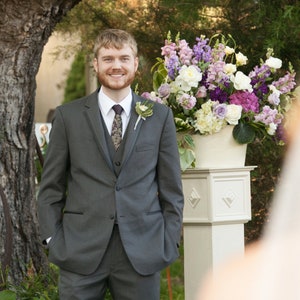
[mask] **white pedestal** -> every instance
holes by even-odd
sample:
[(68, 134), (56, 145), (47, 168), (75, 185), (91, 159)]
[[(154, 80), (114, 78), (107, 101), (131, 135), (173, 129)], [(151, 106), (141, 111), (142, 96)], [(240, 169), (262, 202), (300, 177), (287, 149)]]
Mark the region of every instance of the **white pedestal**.
[(250, 187), (250, 172), (254, 167), (247, 167), (219, 169), (189, 169), (183, 173), (182, 177), (185, 202), (183, 218), (184, 232), (184, 266), (185, 288), (185, 300), (194, 300), (201, 281), (208, 271), (214, 269), (218, 264), (234, 254), (243, 253), (244, 249), (244, 223), (248, 222), (251, 218)]

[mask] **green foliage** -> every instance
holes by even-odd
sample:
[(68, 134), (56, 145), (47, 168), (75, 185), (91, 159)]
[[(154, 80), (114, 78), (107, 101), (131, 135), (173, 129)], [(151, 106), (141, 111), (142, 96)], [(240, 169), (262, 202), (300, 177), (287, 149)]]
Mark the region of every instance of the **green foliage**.
[(0, 300), (14, 300), (18, 299), (27, 300), (59, 300), (57, 283), (58, 277), (58, 268), (53, 265), (50, 265), (49, 272), (46, 274), (37, 274), (29, 268), (27, 274), (24, 278), (22, 282), (18, 284), (12, 284), (6, 277), (5, 281), (5, 285), (0, 289), (4, 289), (0, 293)]
[(64, 99), (63, 103), (67, 103), (75, 99), (77, 99), (84, 96), (85, 94), (85, 57), (83, 53), (84, 52), (79, 52), (76, 56), (71, 66), (71, 68), (67, 79), (64, 96)]
[(0, 292), (0, 299), (3, 300), (16, 300), (16, 296), (14, 292), (7, 290), (3, 290), (5, 291)]
[(247, 150), (246, 165), (255, 166), (257, 167), (251, 172), (251, 198), (252, 220), (245, 224), (245, 240), (247, 244), (260, 238), (265, 223), (268, 219), (269, 215), (269, 209), (276, 184), (279, 180), (281, 168), (286, 149), (286, 146), (280, 146), (274, 147), (274, 142), (269, 140), (260, 141), (256, 141), (248, 145)]

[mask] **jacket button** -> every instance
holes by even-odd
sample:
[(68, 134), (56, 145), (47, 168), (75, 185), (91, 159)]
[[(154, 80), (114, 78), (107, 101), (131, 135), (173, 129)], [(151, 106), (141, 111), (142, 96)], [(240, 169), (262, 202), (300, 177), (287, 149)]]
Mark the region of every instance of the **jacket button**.
[(110, 215), (109, 217), (112, 221), (114, 219), (114, 215)]
[(121, 187), (117, 186), (116, 187), (116, 191), (120, 191), (121, 189)]
[(120, 166), (122, 164), (118, 161), (116, 161), (115, 164), (116, 166)]

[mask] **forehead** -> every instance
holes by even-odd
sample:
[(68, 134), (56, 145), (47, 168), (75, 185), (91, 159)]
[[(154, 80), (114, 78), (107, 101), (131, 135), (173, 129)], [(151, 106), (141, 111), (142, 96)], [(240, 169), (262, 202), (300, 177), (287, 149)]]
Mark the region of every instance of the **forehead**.
[(126, 44), (122, 47), (123, 48), (118, 49), (114, 47), (111, 47), (107, 48), (103, 47), (99, 48), (98, 55), (98, 57), (107, 56), (134, 56), (134, 52), (130, 46)]

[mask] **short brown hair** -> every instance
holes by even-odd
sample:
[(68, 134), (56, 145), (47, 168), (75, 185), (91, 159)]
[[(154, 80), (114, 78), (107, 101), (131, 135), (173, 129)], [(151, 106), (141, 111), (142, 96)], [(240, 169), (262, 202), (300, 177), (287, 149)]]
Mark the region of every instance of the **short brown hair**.
[(95, 41), (94, 48), (94, 57), (97, 58), (99, 49), (103, 47), (106, 48), (110, 48), (112, 47), (117, 49), (121, 49), (126, 44), (128, 44), (132, 50), (135, 56), (137, 56), (137, 44), (135, 38), (129, 33), (123, 30), (117, 29), (105, 29), (98, 35)]

